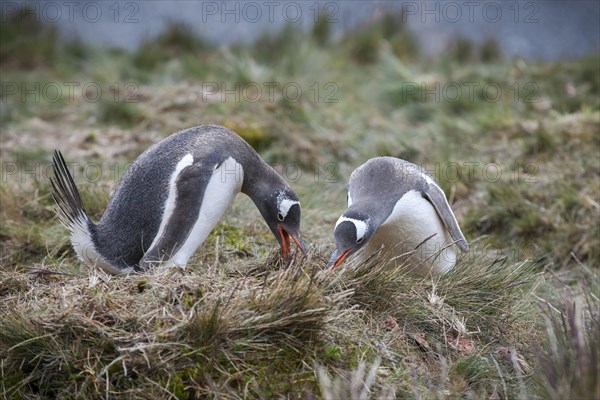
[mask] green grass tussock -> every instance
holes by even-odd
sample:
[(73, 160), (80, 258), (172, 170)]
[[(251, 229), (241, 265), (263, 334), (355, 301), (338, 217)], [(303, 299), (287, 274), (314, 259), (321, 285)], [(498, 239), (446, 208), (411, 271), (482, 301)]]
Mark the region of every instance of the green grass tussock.
[(147, 119), (143, 112), (137, 104), (125, 102), (120, 103), (116, 102), (112, 99), (101, 101), (98, 105), (98, 120), (103, 123), (110, 124), (115, 124), (126, 128), (131, 127)]
[[(1, 40), (0, 53), (0, 65), (3, 69), (9, 67), (30, 69), (42, 66), (51, 66), (58, 60), (59, 54), (59, 43), (57, 30), (53, 27), (40, 23), (32, 9), (24, 7), (19, 10), (19, 12), (7, 18), (0, 27), (0, 36)], [(27, 31), (27, 35), (22, 34)]]
[(196, 35), (193, 31), (191, 27), (183, 23), (174, 21), (168, 21), (165, 28), (160, 34), (155, 37), (147, 39), (141, 44), (134, 54), (132, 60), (134, 66), (142, 70), (151, 71), (163, 66), (171, 59), (184, 56), (189, 57), (198, 57), (214, 47), (209, 41)]
[(369, 21), (362, 24), (346, 33), (342, 40), (342, 44), (349, 58), (359, 64), (367, 65), (377, 62), (380, 58), (380, 53), (385, 46), (389, 47), (394, 55), (404, 60), (413, 60), (419, 55), (419, 48), (417, 40), (412, 32), (407, 29), (406, 19), (402, 10), (395, 10), (390, 6), (385, 12)]
[[(600, 357), (600, 342), (598, 336), (600, 329), (600, 315), (599, 311), (600, 302), (597, 291), (600, 283), (597, 275), (591, 275), (588, 289), (587, 287), (580, 296), (567, 295), (562, 298), (558, 309), (548, 303), (539, 305), (542, 310), (548, 335), (538, 353), (538, 366), (536, 372), (536, 378), (540, 384), (540, 393), (543, 398), (553, 399), (572, 398), (598, 398), (600, 394), (600, 374), (598, 361)], [(592, 292), (596, 287), (596, 293)]]

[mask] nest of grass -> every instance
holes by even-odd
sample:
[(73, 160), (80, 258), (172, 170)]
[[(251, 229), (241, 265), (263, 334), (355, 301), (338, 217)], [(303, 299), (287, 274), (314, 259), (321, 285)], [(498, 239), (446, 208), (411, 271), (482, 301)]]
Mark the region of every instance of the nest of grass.
[(9, 397), (33, 396), (70, 398), (125, 397), (195, 398), (218, 395), (227, 398), (267, 398), (275, 395), (304, 396), (321, 395), (327, 398), (401, 397), (418, 393), (488, 396), (503, 390), (506, 395), (519, 393), (531, 371), (527, 346), (534, 336), (531, 293), (536, 281), (536, 266), (527, 263), (491, 262), (481, 257), (460, 262), (452, 273), (434, 280), (410, 275), (403, 265), (386, 265), (373, 259), (362, 265), (353, 262), (333, 272), (325, 267), (326, 255), (315, 250), (286, 262), (273, 252), (261, 260), (237, 260), (226, 268), (206, 265), (119, 277), (109, 276), (95, 269), (79, 276), (46, 269), (10, 272), (0, 282), (2, 301), (0, 320), (1, 391)]

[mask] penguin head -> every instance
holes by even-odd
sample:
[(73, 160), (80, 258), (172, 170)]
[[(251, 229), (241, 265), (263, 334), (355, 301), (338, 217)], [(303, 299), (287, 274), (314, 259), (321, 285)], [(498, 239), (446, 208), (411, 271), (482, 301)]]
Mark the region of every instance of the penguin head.
[(305, 252), (306, 247), (302, 239), (300, 231), (301, 207), (298, 198), (291, 188), (285, 187), (279, 190), (275, 191), (267, 197), (266, 202), (260, 207), (263, 217), (282, 248), (283, 253), (287, 258), (291, 253), (291, 241), (295, 242), (302, 252)]
[(336, 268), (350, 255), (355, 253), (363, 247), (368, 241), (372, 235), (375, 229), (372, 223), (372, 219), (360, 214), (351, 213), (349, 216), (346, 212), (337, 221), (334, 231), (334, 236), (336, 244), (336, 248), (331, 257), (329, 263), (330, 267)]

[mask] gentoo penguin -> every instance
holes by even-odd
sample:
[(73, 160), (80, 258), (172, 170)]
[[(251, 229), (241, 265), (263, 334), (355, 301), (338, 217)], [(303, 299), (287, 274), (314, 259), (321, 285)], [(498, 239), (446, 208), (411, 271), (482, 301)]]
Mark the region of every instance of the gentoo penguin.
[(356, 253), (360, 254), (359, 259), (364, 261), (367, 257), (381, 250), (387, 260), (404, 254), (415, 272), (422, 274), (430, 273), (434, 274), (448, 272), (454, 266), (456, 259), (455, 245), (463, 252), (468, 251), (468, 244), (463, 235), (444, 193), (431, 175), (424, 169), (412, 163), (394, 157), (377, 157), (369, 160), (352, 172), (349, 180), (347, 197), (348, 207), (336, 223), (334, 231), (336, 247), (329, 264), (335, 268), (342, 263), (347, 256)]
[(144, 270), (157, 263), (167, 266), (184, 266), (195, 251), (204, 241), (230, 205), (237, 193), (242, 192), (251, 198), (279, 243), (285, 256), (290, 254), (290, 238), (304, 251), (305, 247), (300, 234), (300, 203), (295, 193), (280, 175), (262, 159), (248, 143), (235, 133), (223, 127), (209, 125), (195, 127), (178, 132), (151, 146), (127, 168), (99, 222), (95, 225), (89, 218), (63, 156), (56, 150), (53, 159), (54, 177), (51, 181), (59, 218), (71, 232), (72, 245), (80, 259), (90, 265), (97, 265), (111, 273), (118, 274)]

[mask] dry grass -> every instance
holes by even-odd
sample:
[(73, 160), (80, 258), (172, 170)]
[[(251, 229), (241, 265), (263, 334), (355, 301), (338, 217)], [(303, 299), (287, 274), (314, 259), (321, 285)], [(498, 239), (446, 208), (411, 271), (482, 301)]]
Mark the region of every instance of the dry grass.
[[(201, 264), (184, 271), (176, 270), (114, 278), (96, 270), (77, 276), (57, 273), (48, 269), (17, 272), (0, 282), (2, 301), (0, 337), (2, 352), (2, 391), (10, 397), (32, 394), (65, 397), (138, 396), (192, 398), (213, 396), (261, 398), (285, 394), (320, 393), (330, 397), (351, 392), (353, 397), (399, 395), (416, 392), (432, 395), (441, 389), (458, 396), (462, 394), (491, 395), (500, 385), (494, 362), (505, 377), (512, 375), (512, 364), (496, 354), (510, 348), (520, 357), (526, 357), (526, 338), (530, 331), (531, 290), (537, 274), (532, 266), (505, 263), (483, 264), (481, 260), (463, 262), (456, 272), (434, 282), (407, 274), (401, 267), (386, 266), (373, 260), (366, 266), (352, 265), (335, 272), (325, 269), (325, 255), (312, 250), (306, 257), (285, 263), (274, 253), (261, 260), (237, 261), (225, 268)], [(519, 382), (505, 381), (507, 393), (516, 393)], [(481, 374), (489, 374), (487, 380), (469, 383)], [(397, 379), (407, 374), (406, 367), (414, 377), (408, 381)], [(376, 362), (367, 374), (364, 365)], [(345, 382), (363, 382), (347, 386)]]

